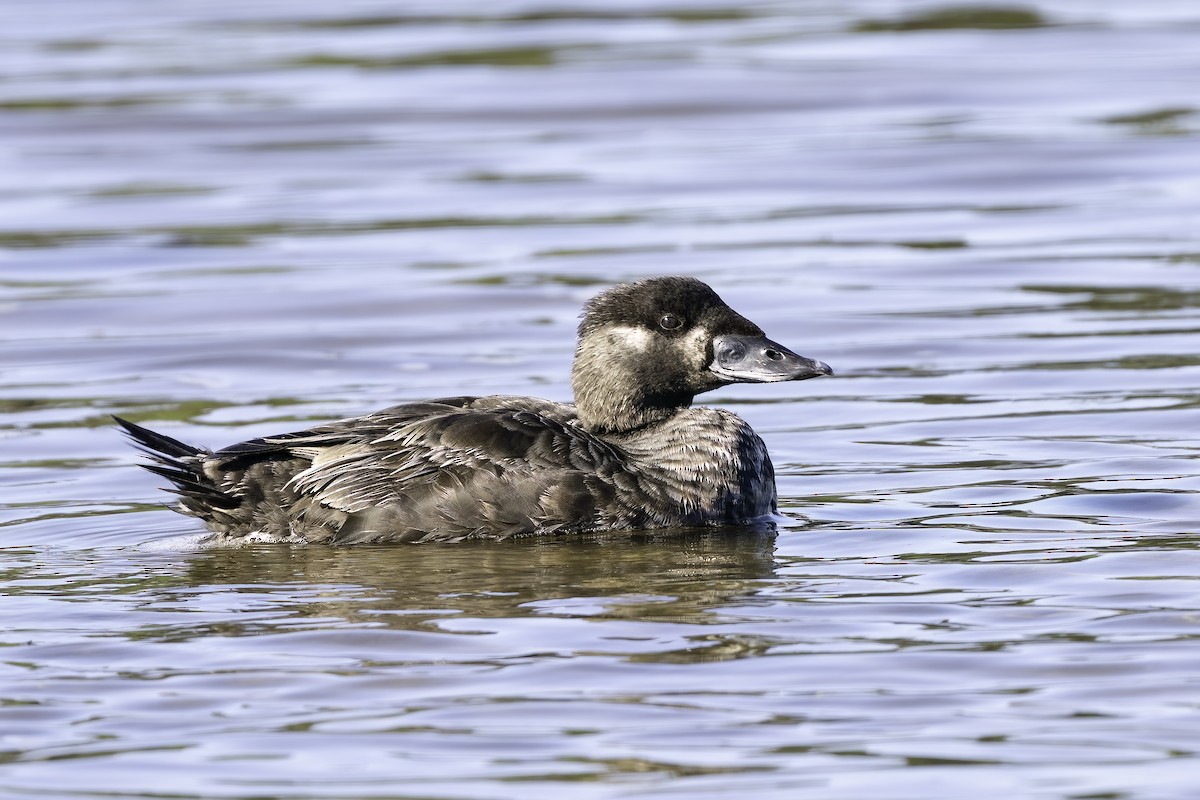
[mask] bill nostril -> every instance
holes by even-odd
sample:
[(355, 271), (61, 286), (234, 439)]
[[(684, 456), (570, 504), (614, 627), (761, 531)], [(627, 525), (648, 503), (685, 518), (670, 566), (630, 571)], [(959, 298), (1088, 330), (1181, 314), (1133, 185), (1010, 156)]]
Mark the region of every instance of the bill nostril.
[(783, 359), (782, 353), (777, 350), (772, 349), (768, 349), (763, 352), (765, 356), (768, 360), (775, 361), (779, 361)]

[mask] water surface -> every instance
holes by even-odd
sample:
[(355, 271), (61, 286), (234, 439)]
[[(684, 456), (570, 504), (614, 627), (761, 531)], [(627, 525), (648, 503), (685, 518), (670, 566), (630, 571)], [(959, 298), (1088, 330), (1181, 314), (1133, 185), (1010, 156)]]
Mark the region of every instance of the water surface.
[[(0, 793), (7, 797), (766, 798), (1187, 798), (1200, 768), (1199, 559), (1200, 332), (1200, 14), (1187, 2), (923, 6), (881, 2), (381, 3), (59, 1), (10, 3), (0, 30), (0, 533), (5, 631), (0, 640)], [(447, 546), (205, 549), (110, 424), (115, 412), (209, 447), (410, 400), (466, 393), (526, 393), (564, 400), (579, 305), (611, 282), (674, 272), (701, 277), (776, 339), (836, 367), (836, 380), (726, 388), (703, 399), (743, 414), (769, 443), (778, 471), (783, 519), (777, 536), (732, 529)]]

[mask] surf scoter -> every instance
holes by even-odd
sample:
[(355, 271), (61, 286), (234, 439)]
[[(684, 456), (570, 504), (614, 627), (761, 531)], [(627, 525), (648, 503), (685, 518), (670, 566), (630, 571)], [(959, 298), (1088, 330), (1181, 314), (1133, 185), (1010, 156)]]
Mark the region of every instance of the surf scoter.
[(177, 511), (203, 519), (216, 542), (281, 541), (336, 544), (445, 541), (527, 535), (743, 523), (774, 514), (777, 500), (773, 466), (763, 442), (745, 421), (727, 410), (691, 406), (695, 395), (729, 384), (802, 380), (833, 373), (827, 364), (801, 356), (767, 338), (758, 326), (730, 309), (707, 284), (689, 277), (657, 277), (610, 288), (588, 301), (582, 317), (572, 371), (574, 405), (516, 396), (453, 397), (401, 405), (300, 431), (253, 439), (215, 451), (189, 445), (117, 417), (117, 421), (154, 461), (145, 468), (170, 480), (178, 497)]

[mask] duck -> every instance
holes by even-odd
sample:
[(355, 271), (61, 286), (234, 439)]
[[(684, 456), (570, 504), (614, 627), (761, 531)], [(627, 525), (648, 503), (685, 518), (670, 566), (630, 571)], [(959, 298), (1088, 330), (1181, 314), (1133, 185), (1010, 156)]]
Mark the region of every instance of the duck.
[(774, 469), (765, 444), (746, 421), (726, 409), (692, 406), (695, 396), (730, 384), (796, 381), (834, 374), (826, 363), (802, 356), (766, 337), (761, 328), (729, 307), (709, 285), (690, 276), (660, 276), (612, 286), (588, 300), (581, 315), (571, 373), (574, 404), (517, 396), (460, 396), (408, 403), (298, 431), (251, 439), (215, 451), (191, 445), (118, 417), (113, 418), (150, 461), (144, 468), (169, 481), (177, 500), (173, 509), (204, 521), (210, 543), (282, 542), (335, 545), (445, 542), (530, 536), (747, 524), (776, 518), (777, 498)]

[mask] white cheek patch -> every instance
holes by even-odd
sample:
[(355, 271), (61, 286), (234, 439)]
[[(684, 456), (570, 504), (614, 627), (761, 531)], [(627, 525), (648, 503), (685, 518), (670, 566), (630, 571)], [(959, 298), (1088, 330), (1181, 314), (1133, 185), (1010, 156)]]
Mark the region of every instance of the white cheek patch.
[(710, 334), (707, 329), (700, 327), (696, 327), (684, 337), (684, 341), (689, 349), (696, 350), (703, 352), (711, 338)]
[(619, 347), (641, 352), (649, 349), (655, 335), (643, 327), (616, 325), (608, 328), (606, 332), (612, 342)]
[[(666, 343), (660, 335), (646, 328), (637, 326), (613, 325), (605, 330), (610, 347), (615, 351), (622, 351), (643, 353), (647, 352), (655, 345), (662, 345)], [(682, 362), (699, 371), (708, 370), (707, 352), (711, 336), (708, 330), (702, 327), (697, 327), (681, 338), (673, 341), (670, 345)]]
[(708, 368), (708, 361), (706, 356), (711, 336), (708, 330), (702, 327), (696, 327), (683, 338), (683, 350), (695, 369), (703, 370)]

